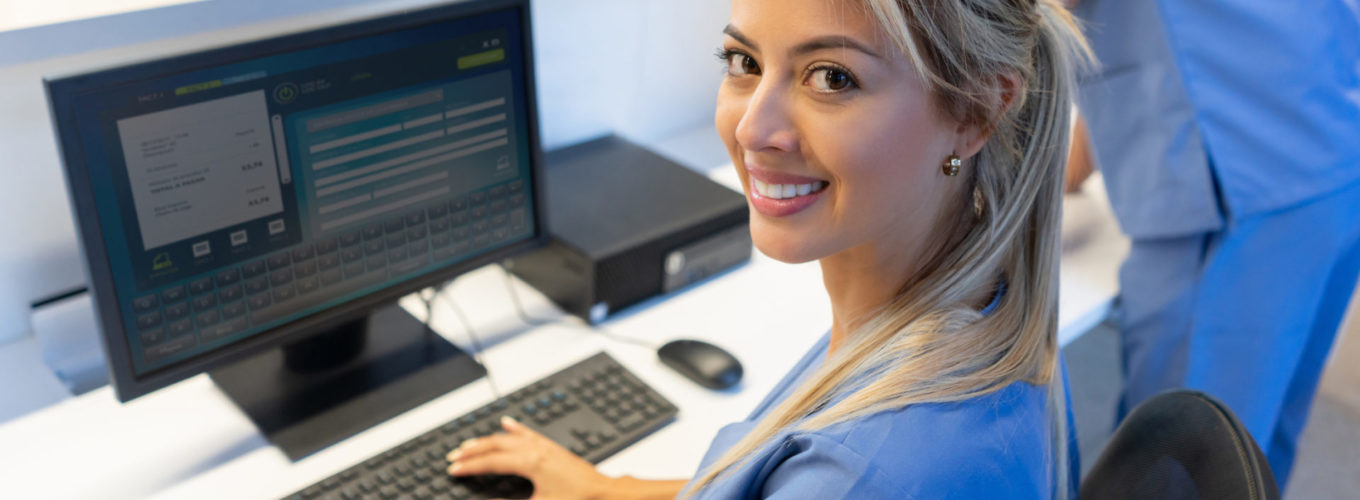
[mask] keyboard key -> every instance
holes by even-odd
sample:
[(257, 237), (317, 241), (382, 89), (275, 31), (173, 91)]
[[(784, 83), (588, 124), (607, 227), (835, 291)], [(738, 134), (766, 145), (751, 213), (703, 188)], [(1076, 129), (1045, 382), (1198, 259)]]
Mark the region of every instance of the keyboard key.
[(334, 268), (340, 266), (340, 254), (332, 252), (334, 253), (324, 254), (318, 257), (317, 260), (318, 267), (322, 270)]
[(263, 274), (266, 270), (265, 261), (261, 260), (247, 263), (241, 266), (241, 270), (244, 278), (249, 278)]
[(376, 255), (371, 257), (367, 258), (366, 262), (368, 271), (374, 271), (383, 269), (386, 265), (387, 259), (385, 255)]
[(338, 283), (342, 280), (342, 273), (340, 269), (337, 268), (323, 271), (320, 276), (321, 286), (329, 286)]
[(229, 269), (218, 272), (216, 276), (216, 282), (219, 287), (230, 285), (240, 281), (240, 272), (236, 269)]
[(515, 193), (523, 191), (524, 186), (524, 180), (518, 179), (507, 184), (508, 190)]
[(277, 287), (288, 283), (292, 281), (293, 277), (292, 269), (282, 269), (271, 273), (270, 272), (269, 280), (272, 286)]
[(194, 311), (202, 311), (215, 308), (217, 304), (217, 297), (214, 295), (202, 295), (194, 298), (192, 301)]
[(143, 346), (150, 346), (162, 342), (167, 338), (166, 333), (164, 328), (156, 327), (140, 332), (140, 339)]
[(460, 197), (455, 199), (450, 202), (450, 207), (451, 211), (455, 211), (465, 210), (469, 205), (467, 197)]
[(317, 262), (314, 260), (308, 260), (294, 265), (294, 273), (297, 278), (307, 277), (313, 275), (317, 272)]
[(470, 212), (463, 210), (454, 213), (451, 218), (452, 225), (456, 226), (468, 224), (471, 220)]
[(440, 233), (436, 234), (430, 238), (431, 245), (436, 248), (440, 248), (447, 247), (451, 242), (451, 236), (447, 233)]
[(502, 199), (506, 197), (508, 193), (508, 188), (504, 185), (500, 185), (491, 188), (489, 193), (492, 200), (497, 200)]
[(365, 265), (363, 261), (359, 261), (344, 265), (344, 273), (346, 278), (353, 278), (364, 274), (365, 270)]
[(408, 228), (406, 232), (406, 237), (408, 241), (412, 241), (424, 238), (426, 235), (426, 228), (423, 226)]
[(220, 320), (220, 313), (216, 310), (211, 310), (198, 314), (196, 317), (196, 322), (199, 327), (208, 327), (217, 324)]
[(489, 213), (488, 208), (484, 205), (479, 206), (474, 206), (471, 210), (471, 215), (473, 219), (480, 219), (486, 217)]
[(222, 317), (225, 319), (230, 319), (242, 316), (246, 313), (246, 305), (244, 301), (236, 301), (222, 306)]
[(285, 252), (281, 252), (271, 256), (267, 260), (269, 270), (276, 270), (285, 267), (291, 263), (291, 258), (289, 253)]
[(186, 318), (181, 320), (171, 322), (168, 326), (167, 330), (170, 337), (177, 337), (183, 335), (193, 333), (193, 324), (191, 319)]
[(524, 194), (515, 194), (508, 197), (509, 203), (512, 207), (519, 207), (524, 206), (526, 202), (526, 198)]
[(420, 225), (425, 222), (425, 211), (418, 211), (406, 215), (404, 219), (405, 225), (409, 227)]
[(374, 241), (369, 241), (364, 244), (364, 251), (366, 255), (370, 256), (382, 254), (385, 250), (385, 246), (383, 240), (372, 240)]
[(234, 285), (226, 287), (220, 289), (218, 293), (221, 302), (224, 303), (235, 301), (243, 297), (244, 294), (241, 285)]
[(159, 301), (156, 295), (155, 294), (143, 296), (133, 299), (134, 312), (142, 313), (154, 309), (159, 305)]
[(342, 235), (339, 240), (342, 247), (350, 247), (358, 244), (361, 239), (361, 231), (353, 231)]
[(317, 290), (319, 286), (318, 277), (313, 276), (297, 280), (297, 293), (300, 295), (306, 294)]
[(336, 251), (339, 245), (339, 240), (335, 238), (328, 238), (316, 243), (316, 253), (319, 255), (327, 254)]
[(179, 302), (181, 303), (172, 304), (165, 307), (165, 314), (166, 318), (171, 321), (183, 318), (188, 316), (190, 312), (190, 308), (188, 302)]
[(250, 310), (254, 311), (269, 306), (272, 302), (270, 294), (266, 293), (259, 294), (250, 296), (247, 300)]
[(362, 259), (364, 255), (364, 248), (360, 247), (344, 248), (340, 253), (343, 262), (348, 263), (358, 261)]
[(446, 216), (448, 212), (448, 208), (446, 204), (441, 203), (427, 209), (427, 213), (428, 217), (432, 220)]
[(389, 234), (385, 240), (387, 248), (393, 248), (398, 247), (406, 243), (406, 238), (404, 233), (399, 233), (395, 234)]
[(399, 262), (405, 260), (408, 256), (407, 249), (404, 247), (397, 248), (391, 249), (388, 252), (388, 258), (389, 262)]
[(246, 294), (253, 294), (265, 291), (269, 287), (268, 277), (264, 276), (260, 276), (246, 280), (244, 284)]
[(285, 286), (283, 287), (275, 287), (272, 293), (273, 303), (278, 304), (287, 301), (295, 297), (296, 293), (292, 286)]
[(502, 199), (503, 200), (496, 200), (491, 203), (490, 208), (491, 213), (496, 214), (500, 214), (506, 212), (511, 207), (507, 201)]
[(365, 241), (380, 238), (383, 233), (382, 225), (380, 224), (373, 224), (362, 229), (362, 236)]
[(431, 221), (429, 227), (429, 231), (432, 233), (438, 233), (446, 231), (450, 228), (450, 221), (444, 217), (440, 219), (436, 219)]
[(384, 222), (383, 226), (386, 233), (390, 234), (396, 232), (398, 232), (404, 229), (405, 225), (402, 217), (393, 217)]
[(297, 247), (292, 250), (291, 255), (293, 261), (297, 262), (312, 258), (314, 255), (315, 250), (313, 246), (309, 244), (304, 244)]
[(213, 277), (204, 277), (193, 280), (189, 283), (189, 290), (190, 294), (195, 296), (203, 294), (213, 289)]
[(487, 193), (484, 191), (481, 191), (471, 194), (470, 199), (472, 206), (476, 206), (481, 205), (486, 203), (487, 199)]
[(184, 300), (186, 296), (186, 291), (183, 285), (168, 288), (162, 291), (161, 296), (162, 302), (168, 304)]

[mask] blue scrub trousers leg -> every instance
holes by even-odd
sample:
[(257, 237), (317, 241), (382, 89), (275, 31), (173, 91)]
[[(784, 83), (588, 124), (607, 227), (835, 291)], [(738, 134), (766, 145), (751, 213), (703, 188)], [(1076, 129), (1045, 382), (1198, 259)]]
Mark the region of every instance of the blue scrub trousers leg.
[(1121, 367), (1124, 382), (1116, 413), (1116, 426), (1139, 403), (1165, 390), (1183, 385), (1191, 321), (1197, 291), (1204, 264), (1204, 253), (1208, 238), (1206, 233), (1183, 237), (1133, 240), (1128, 256), (1120, 269), (1119, 325), (1121, 346)]
[(1360, 183), (1325, 197), (1289, 209), (1232, 220), (1224, 231), (1213, 235), (1193, 314), (1184, 386), (1209, 392), (1230, 407), (1266, 452), (1282, 491), (1288, 478), (1297, 441), (1307, 417), (1317, 382), (1355, 278), (1354, 254), (1360, 233), (1355, 214), (1360, 214)]
[(1347, 307), (1360, 275), (1360, 244), (1345, 252), (1333, 271), (1323, 292), (1323, 299), (1297, 371), (1287, 391), (1286, 396), (1275, 431), (1269, 443), (1262, 443), (1273, 471), (1278, 477), (1289, 478), (1297, 451), (1297, 442), (1307, 421), (1321, 375)]

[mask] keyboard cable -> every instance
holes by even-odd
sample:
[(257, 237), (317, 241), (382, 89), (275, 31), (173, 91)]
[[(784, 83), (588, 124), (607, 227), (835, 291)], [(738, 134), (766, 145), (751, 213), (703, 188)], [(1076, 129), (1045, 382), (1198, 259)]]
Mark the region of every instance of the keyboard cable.
[(447, 290), (453, 283), (453, 279), (433, 287), (433, 296), (426, 297), (426, 290), (422, 290), (418, 295), (424, 304), (427, 312), (426, 319), (427, 329), (433, 318), (433, 300), (441, 299), (452, 309), (462, 325), (472, 344), (473, 348), (471, 355), (475, 361), (486, 369), (486, 378), (490, 386), (495, 400), (500, 400), (502, 395), (493, 377), (491, 368), (484, 360), (482, 355), (485, 351), (471, 322), (458, 304), (446, 295)]

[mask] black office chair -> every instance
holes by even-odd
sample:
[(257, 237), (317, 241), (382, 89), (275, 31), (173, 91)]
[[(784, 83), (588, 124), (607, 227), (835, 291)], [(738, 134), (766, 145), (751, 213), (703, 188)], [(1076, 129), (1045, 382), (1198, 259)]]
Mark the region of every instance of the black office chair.
[(1214, 499), (1241, 500), (1275, 500), (1281, 498), (1269, 464), (1249, 433), (1226, 406), (1206, 394), (1191, 390), (1175, 390), (1160, 394), (1137, 406), (1117, 429), (1100, 457), (1081, 484), (1079, 497), (1084, 500), (1131, 499), (1209, 500)]

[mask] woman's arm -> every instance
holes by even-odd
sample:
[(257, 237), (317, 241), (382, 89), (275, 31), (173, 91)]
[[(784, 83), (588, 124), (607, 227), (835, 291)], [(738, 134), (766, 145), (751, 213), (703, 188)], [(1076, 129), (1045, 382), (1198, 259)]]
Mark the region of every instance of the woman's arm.
[(572, 453), (553, 441), (512, 419), (504, 418), (501, 423), (505, 433), (469, 440), (453, 451), (447, 457), (452, 464), (447, 472), (455, 476), (490, 474), (518, 475), (534, 483), (534, 500), (562, 499), (673, 499), (680, 493), (687, 481), (650, 481), (630, 477), (612, 478), (599, 473), (593, 465)]

